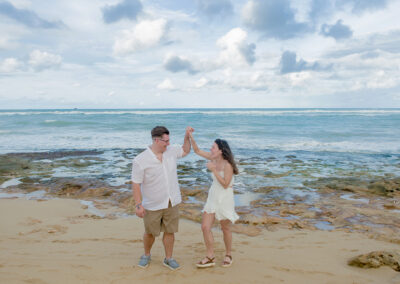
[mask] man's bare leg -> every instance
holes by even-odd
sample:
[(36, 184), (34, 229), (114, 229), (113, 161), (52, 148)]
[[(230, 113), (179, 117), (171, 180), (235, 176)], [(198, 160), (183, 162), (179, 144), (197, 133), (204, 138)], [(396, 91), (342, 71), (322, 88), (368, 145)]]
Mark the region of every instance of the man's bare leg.
[(174, 239), (174, 233), (168, 233), (164, 232), (163, 237), (163, 241), (165, 252), (165, 254), (167, 259), (171, 258), (173, 253)]
[(154, 245), (155, 237), (151, 234), (147, 234), (145, 233), (143, 237), (144, 249), (145, 255), (150, 255), (150, 253), (153, 243)]

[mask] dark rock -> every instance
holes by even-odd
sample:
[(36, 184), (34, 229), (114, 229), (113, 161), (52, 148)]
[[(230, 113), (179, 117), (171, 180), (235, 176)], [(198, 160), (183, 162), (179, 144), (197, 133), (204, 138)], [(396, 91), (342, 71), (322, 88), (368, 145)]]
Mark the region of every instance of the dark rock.
[(259, 193), (268, 193), (274, 190), (279, 190), (283, 189), (283, 187), (277, 186), (263, 186), (265, 187), (261, 187), (254, 190), (254, 192)]
[(294, 155), (286, 155), (285, 157), (289, 159), (293, 159), (297, 157)]
[[(102, 190), (105, 188), (114, 188), (108, 184), (109, 183), (104, 182), (99, 179), (71, 178), (53, 178), (42, 183), (47, 186), (50, 193), (63, 196), (63, 195), (70, 196), (78, 196), (82, 194), (85, 190), (91, 189), (98, 190), (96, 189)], [(97, 192), (95, 195), (98, 196)]]
[(310, 181), (305, 181), (304, 184), (306, 186), (312, 188), (324, 190), (338, 190), (350, 192), (355, 193), (368, 194), (372, 194), (390, 197), (398, 196), (400, 187), (398, 183), (400, 182), (400, 178), (395, 178), (389, 179), (380, 177), (379, 179), (369, 180), (364, 180), (357, 178), (352, 178), (331, 177), (327, 178), (320, 178), (316, 180)]
[(270, 171), (266, 171), (268, 172), (264, 172), (264, 177), (271, 178), (278, 178), (287, 176), (291, 173), (290, 172), (280, 173), (274, 173)]
[(353, 266), (364, 268), (377, 268), (384, 265), (390, 266), (392, 268), (396, 271), (400, 271), (400, 254), (393, 251), (389, 252), (385, 251), (375, 251), (370, 253), (357, 256), (353, 258), (348, 261), (348, 265)]
[(1, 155), (0, 158), (0, 175), (4, 176), (8, 175), (6, 176), (20, 175), (24, 170), (29, 169), (29, 162), (26, 160), (22, 158), (16, 157), (14, 157), (10, 155)]

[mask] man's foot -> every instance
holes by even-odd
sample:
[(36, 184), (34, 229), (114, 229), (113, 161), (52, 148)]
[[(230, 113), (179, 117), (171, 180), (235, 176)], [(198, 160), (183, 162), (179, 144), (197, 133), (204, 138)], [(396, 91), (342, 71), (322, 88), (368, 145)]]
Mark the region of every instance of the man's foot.
[(206, 257), (201, 260), (201, 261), (196, 264), (197, 267), (200, 268), (205, 268), (215, 266), (215, 262), (214, 261), (215, 257), (209, 258), (211, 257), (206, 256)]
[(140, 258), (138, 266), (142, 268), (147, 268), (149, 266), (151, 259), (151, 255), (142, 255)]
[(222, 267), (228, 267), (232, 265), (233, 261), (232, 256), (230, 255), (225, 255), (224, 262), (223, 260)]
[(176, 270), (180, 268), (180, 265), (172, 258), (168, 258), (170, 259), (165, 258), (163, 262), (163, 265), (167, 267), (172, 270)]

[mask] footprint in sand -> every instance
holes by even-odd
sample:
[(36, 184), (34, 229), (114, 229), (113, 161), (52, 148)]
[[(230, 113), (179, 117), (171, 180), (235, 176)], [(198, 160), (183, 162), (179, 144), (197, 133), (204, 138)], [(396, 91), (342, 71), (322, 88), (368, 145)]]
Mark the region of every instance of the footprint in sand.
[(64, 234), (67, 232), (68, 228), (68, 227), (63, 226), (59, 225), (48, 225), (48, 226), (40, 228), (37, 228), (28, 232), (19, 232), (18, 235), (20, 236), (24, 236), (33, 234), (37, 233), (50, 234)]
[(78, 264), (72, 264), (74, 265), (69, 265), (73, 268), (80, 269), (84, 269), (89, 270), (93, 268), (91, 267), (86, 265)]
[(27, 232), (19, 232), (18, 235), (20, 236), (24, 236), (40, 232), (43, 230), (39, 229), (34, 229), (34, 230)]
[(27, 218), (26, 219), (24, 222), (18, 223), (24, 226), (30, 226), (42, 223), (42, 221), (38, 219), (30, 218), (31, 217)]
[(141, 239), (137, 239), (133, 240), (125, 241), (128, 243), (141, 243), (144, 241)]
[(304, 274), (320, 274), (330, 276), (334, 276), (334, 274), (330, 273), (331, 272), (319, 271), (309, 271), (300, 269), (290, 268), (282, 267), (278, 267), (274, 266), (273, 269), (284, 272), (294, 272)]
[(47, 227), (47, 233), (52, 234), (57, 234), (55, 233), (64, 234), (67, 232), (68, 228), (68, 227), (63, 226), (59, 225), (50, 225), (48, 226)]
[(30, 278), (32, 279), (28, 279), (24, 280), (25, 283), (40, 284), (45, 284), (49, 283), (44, 281), (44, 280), (36, 278)]

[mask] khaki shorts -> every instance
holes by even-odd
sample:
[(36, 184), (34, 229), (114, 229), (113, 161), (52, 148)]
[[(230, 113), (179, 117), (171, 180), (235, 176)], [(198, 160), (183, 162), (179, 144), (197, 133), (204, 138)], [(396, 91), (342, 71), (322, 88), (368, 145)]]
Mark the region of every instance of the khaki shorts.
[(178, 232), (179, 218), (179, 210), (178, 205), (172, 207), (171, 202), (169, 202), (169, 208), (152, 211), (150, 210), (145, 210), (145, 214), (143, 218), (145, 230), (145, 234), (151, 234), (154, 236), (159, 236), (160, 232), (173, 233)]

